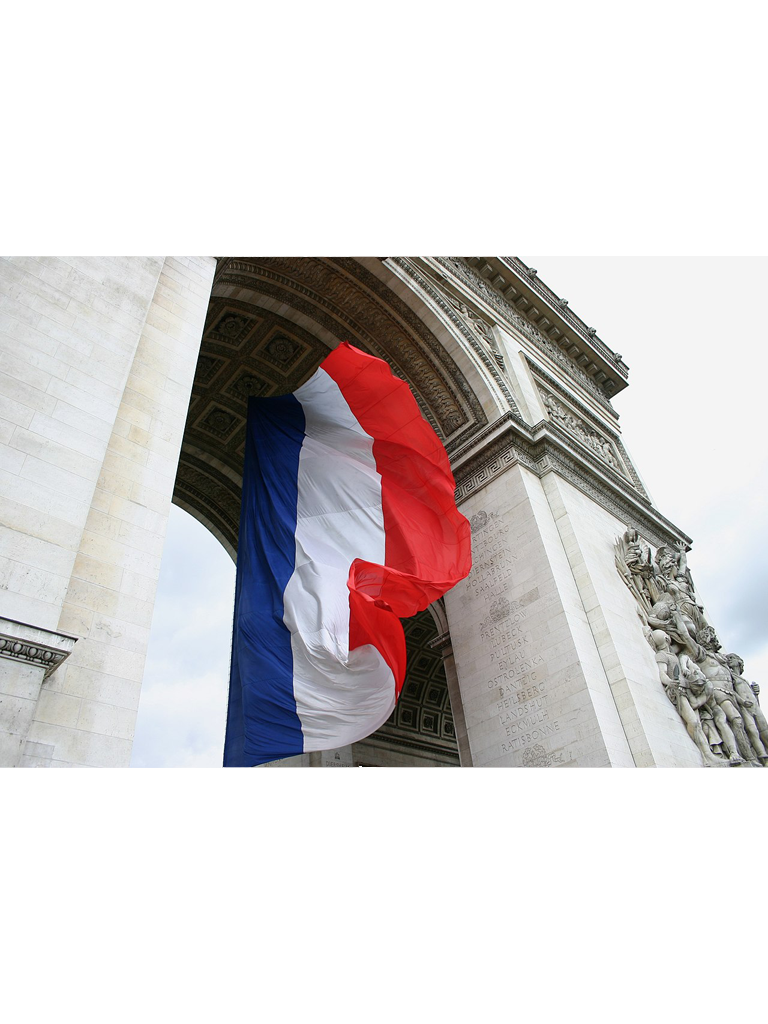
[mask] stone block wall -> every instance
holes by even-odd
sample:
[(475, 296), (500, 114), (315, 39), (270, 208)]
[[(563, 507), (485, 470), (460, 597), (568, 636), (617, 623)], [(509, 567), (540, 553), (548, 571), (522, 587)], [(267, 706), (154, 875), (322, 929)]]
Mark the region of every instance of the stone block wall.
[(658, 671), (630, 596), (614, 565), (614, 539), (626, 526), (555, 472), (540, 477), (516, 464), (469, 497), (461, 507), (472, 523), (473, 571), (445, 597), (472, 765), (477, 766), (588, 767), (701, 766), (700, 756), (658, 681)]
[[(10, 259), (0, 263), (0, 314), (2, 365), (0, 372), (0, 534), (0, 615), (80, 638), (71, 657), (42, 684), (25, 740), (52, 765), (128, 765), (161, 555), (193, 374), (208, 303), (215, 262), (211, 257), (118, 257), (114, 258)], [(8, 728), (2, 711), (0, 731)]]

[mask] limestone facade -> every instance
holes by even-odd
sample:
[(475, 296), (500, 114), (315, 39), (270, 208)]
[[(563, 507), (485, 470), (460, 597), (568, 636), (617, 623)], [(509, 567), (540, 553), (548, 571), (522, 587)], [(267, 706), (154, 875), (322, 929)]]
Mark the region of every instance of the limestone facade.
[(468, 577), (411, 627), (412, 683), (395, 720), (360, 745), (290, 761), (304, 766), (400, 765), (463, 766), (702, 766), (702, 756), (661, 684), (655, 655), (645, 638), (633, 596), (616, 570), (614, 543), (631, 526), (653, 547), (691, 542), (653, 506), (623, 443), (611, 397), (627, 385), (627, 366), (520, 260), (504, 257), (342, 258), (124, 257), (116, 258), (9, 258), (0, 266), (0, 764), (22, 766), (128, 766), (170, 501), (190, 511), (236, 556), (246, 397), (293, 391), (341, 339), (386, 359), (410, 387), (452, 457), (459, 506), (472, 524), (474, 568)]
[(159, 567), (185, 417), (215, 263), (212, 258), (7, 258), (0, 269), (2, 344), (0, 372), (0, 427), (2, 440), (0, 478), (0, 614), (16, 635), (37, 645), (41, 630), (50, 631), (50, 645), (73, 648), (64, 661), (46, 677), (45, 668), (4, 658), (0, 738), (3, 764), (34, 766), (128, 766)]

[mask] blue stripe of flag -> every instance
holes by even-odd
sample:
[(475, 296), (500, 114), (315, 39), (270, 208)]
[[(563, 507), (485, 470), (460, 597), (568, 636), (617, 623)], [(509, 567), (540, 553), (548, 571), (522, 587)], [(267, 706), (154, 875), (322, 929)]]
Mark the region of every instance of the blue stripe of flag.
[[(303, 751), (303, 737), (293, 692), (293, 660), (290, 634), (283, 621), (283, 594), (295, 567), (295, 539), (298, 494), (297, 489), (299, 459), (305, 431), (305, 420), (302, 405), (292, 394), (267, 399), (249, 398), (237, 572), (229, 699), (224, 754), (224, 767), (250, 767)], [(245, 743), (245, 733), (257, 738), (257, 745)]]

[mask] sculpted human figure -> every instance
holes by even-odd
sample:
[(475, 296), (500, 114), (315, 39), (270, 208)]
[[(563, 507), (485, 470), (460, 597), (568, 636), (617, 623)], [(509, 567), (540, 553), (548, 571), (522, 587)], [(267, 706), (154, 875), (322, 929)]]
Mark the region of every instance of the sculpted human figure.
[(694, 693), (688, 682), (681, 678), (680, 664), (677, 657), (671, 650), (670, 638), (661, 628), (650, 632), (650, 640), (656, 652), (655, 659), (659, 668), (660, 679), (670, 700), (674, 705), (684, 722), (689, 735), (700, 750), (705, 766), (718, 766), (724, 763), (712, 751), (708, 740), (703, 730), (698, 710), (712, 698), (713, 689), (706, 679), (696, 680), (698, 692)]
[(693, 600), (693, 583), (687, 564), (686, 545), (681, 541), (676, 544), (676, 551), (667, 545), (660, 546), (657, 550), (655, 558), (656, 575), (661, 577), (669, 583), (674, 583)]
[(656, 581), (660, 588), (658, 600), (654, 603), (648, 618), (648, 622), (651, 627), (663, 629), (675, 638), (679, 644), (684, 645), (683, 636), (677, 637), (677, 624), (674, 615), (679, 614), (685, 630), (689, 637), (695, 640), (697, 636), (697, 625), (693, 618), (683, 610), (688, 603), (676, 583), (657, 577)]
[(766, 752), (768, 748), (768, 723), (751, 686), (743, 676), (744, 662), (738, 655), (732, 653), (725, 656), (725, 661), (730, 671), (734, 690), (740, 701), (741, 714), (747, 734), (753, 748), (765, 766), (768, 759)]
[(700, 630), (705, 628), (707, 624), (703, 614), (703, 608), (698, 604), (683, 580), (679, 578), (676, 582), (669, 585), (669, 590), (681, 612), (691, 634), (695, 640)]
[(640, 538), (636, 529), (628, 527), (622, 536), (616, 539), (615, 550), (615, 564), (624, 581), (634, 595), (644, 614), (647, 615), (660, 593), (655, 582), (651, 548)]
[(617, 458), (610, 444), (607, 442), (601, 441), (598, 437), (598, 442), (604, 459), (609, 465), (618, 470), (621, 468)]
[[(728, 732), (728, 721), (714, 697), (715, 688), (694, 662), (685, 654), (679, 654), (680, 672), (695, 700), (696, 707), (703, 731), (710, 745), (710, 751), (724, 758), (723, 739), (718, 728), (718, 722), (725, 727), (724, 731)], [(736, 741), (734, 735), (730, 733), (734, 751)]]
[(637, 530), (633, 528), (628, 528), (621, 539), (624, 559), (628, 567), (633, 574), (637, 574), (647, 577), (651, 576), (653, 572), (650, 547), (641, 540)]
[(646, 635), (654, 649), (661, 681), (702, 755), (705, 764), (726, 763), (719, 755), (725, 755), (731, 764), (768, 767), (768, 720), (759, 707), (757, 684), (749, 684), (743, 676), (743, 662), (735, 655), (723, 656), (716, 633), (706, 620), (703, 607), (698, 600), (687, 562), (687, 548), (684, 542), (659, 545), (654, 556), (633, 527), (628, 527), (622, 536), (616, 539), (614, 553), (617, 570), (637, 601), (639, 616), (647, 628)]
[(730, 671), (724, 659), (717, 652), (721, 646), (714, 631), (710, 626), (700, 631), (701, 644), (694, 641), (686, 628), (679, 610), (674, 610), (673, 617), (676, 627), (675, 636), (680, 638), (685, 652), (699, 667), (708, 681), (712, 683), (714, 700), (724, 714), (727, 724), (721, 721), (717, 723), (729, 754), (736, 761), (743, 759), (756, 765), (760, 764), (749, 742), (740, 711), (740, 700), (734, 689)]
[(671, 548), (666, 545), (662, 545), (657, 550), (654, 560), (658, 574), (669, 580), (675, 579), (677, 565), (677, 560)]

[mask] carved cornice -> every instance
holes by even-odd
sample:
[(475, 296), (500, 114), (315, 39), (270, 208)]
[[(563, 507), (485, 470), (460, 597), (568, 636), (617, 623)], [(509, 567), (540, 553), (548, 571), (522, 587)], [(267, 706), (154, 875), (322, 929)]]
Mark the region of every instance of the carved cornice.
[(563, 404), (554, 394), (542, 387), (538, 391), (552, 421), (570, 436), (588, 447), (608, 466), (626, 476), (626, 472), (613, 442), (602, 432), (596, 429), (591, 422), (576, 416), (567, 404)]
[[(591, 376), (566, 351), (534, 325), (500, 292), (461, 257), (435, 257), (436, 262), (494, 309), (502, 319), (519, 331), (543, 353), (550, 358), (616, 418), (616, 413), (610, 403), (609, 397), (625, 383), (616, 370), (615, 380), (609, 377), (592, 362), (586, 359), (586, 365), (594, 367), (595, 377)], [(575, 356), (582, 356), (577, 349)], [(602, 384), (598, 379), (602, 375)]]
[(552, 422), (543, 422), (530, 429), (523, 428), (509, 416), (505, 414), (455, 456), (453, 463), (457, 501), (461, 502), (515, 465), (522, 465), (540, 478), (549, 472), (556, 472), (612, 514), (622, 523), (634, 523), (654, 544), (669, 544), (681, 539), (690, 545), (690, 539), (658, 512), (644, 496), (630, 489), (630, 484), (624, 477), (585, 450), (576, 452), (568, 434)]
[(0, 657), (24, 664), (44, 669), (44, 679), (48, 677), (70, 654), (78, 638), (67, 634), (58, 633), (13, 620), (0, 618)]
[(536, 270), (527, 266), (523, 261), (516, 257), (501, 257), (502, 262), (518, 273), (523, 275), (529, 288), (546, 300), (550, 306), (557, 309), (558, 315), (572, 326), (591, 347), (616, 367), (617, 370), (626, 380), (629, 368), (623, 361), (622, 356), (611, 349), (598, 337), (595, 329), (590, 327), (570, 309), (567, 301), (561, 298), (539, 278)]

